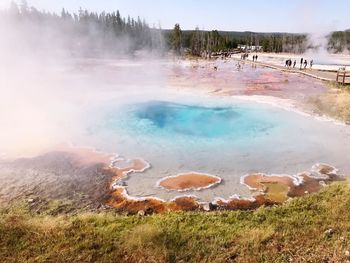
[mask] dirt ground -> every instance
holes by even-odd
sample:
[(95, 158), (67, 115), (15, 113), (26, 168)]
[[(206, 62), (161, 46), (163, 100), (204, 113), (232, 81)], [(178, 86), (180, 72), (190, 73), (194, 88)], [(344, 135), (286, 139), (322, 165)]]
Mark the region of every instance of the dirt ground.
[(45, 203), (47, 201), (55, 199), (64, 199), (72, 201), (77, 209), (81, 208), (96, 209), (103, 208), (103, 204), (109, 193), (108, 189), (111, 178), (109, 174), (103, 173), (102, 164), (87, 164), (83, 166), (75, 166), (73, 157), (70, 153), (58, 152), (52, 152), (33, 158), (24, 158), (9, 162), (0, 162), (0, 203), (8, 203), (20, 199), (24, 199), (33, 204)]

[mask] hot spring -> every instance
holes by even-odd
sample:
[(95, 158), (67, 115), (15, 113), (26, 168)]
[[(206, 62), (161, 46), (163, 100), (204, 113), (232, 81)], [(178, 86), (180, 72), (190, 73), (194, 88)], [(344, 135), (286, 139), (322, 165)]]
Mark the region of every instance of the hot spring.
[[(180, 195), (195, 195), (202, 201), (211, 201), (217, 197), (227, 198), (235, 194), (250, 197), (250, 191), (240, 183), (240, 178), (248, 173), (260, 172), (271, 174), (295, 174), (308, 170), (316, 163), (328, 163), (335, 166), (345, 172), (350, 158), (350, 131), (347, 126), (342, 125), (264, 103), (259, 103), (249, 100), (231, 98), (228, 100), (195, 98), (190, 100), (168, 99), (164, 100), (138, 101), (116, 106), (110, 104), (102, 111), (95, 115), (95, 120), (88, 129), (89, 137), (94, 139), (93, 144), (106, 151), (114, 151), (128, 158), (141, 158), (150, 163), (151, 168), (142, 173), (134, 173), (123, 179), (128, 194), (135, 197), (153, 196), (168, 200)], [(208, 174), (222, 178), (221, 182), (207, 189), (180, 192), (159, 187), (159, 182), (165, 178), (188, 172)]]

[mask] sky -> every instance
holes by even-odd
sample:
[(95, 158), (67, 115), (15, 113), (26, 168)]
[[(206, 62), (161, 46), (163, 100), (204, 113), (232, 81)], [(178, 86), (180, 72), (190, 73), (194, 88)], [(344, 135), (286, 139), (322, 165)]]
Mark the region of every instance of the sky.
[[(29, 5), (41, 10), (60, 12), (63, 7), (67, 10), (75, 12), (80, 8), (96, 12), (119, 10), (122, 16), (140, 17), (145, 19), (151, 26), (160, 24), (162, 28), (168, 29), (173, 28), (175, 23), (179, 23), (182, 29), (193, 29), (198, 26), (201, 29), (209, 30), (242, 31), (269, 32), (298, 32), (302, 33), (316, 31), (329, 31), (350, 29), (350, 19), (348, 19), (348, 12), (350, 9), (350, 0), (214, 0), (178, 0), (174, 1), (166, 0), (28, 0)], [(0, 8), (7, 8), (12, 0), (0, 0)]]

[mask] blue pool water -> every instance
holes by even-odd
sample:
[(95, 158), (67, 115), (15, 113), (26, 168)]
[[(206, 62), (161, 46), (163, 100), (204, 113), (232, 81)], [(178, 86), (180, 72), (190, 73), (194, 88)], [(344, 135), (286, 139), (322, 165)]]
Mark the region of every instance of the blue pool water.
[(152, 101), (150, 102), (128, 105), (118, 110), (110, 112), (107, 116), (104, 128), (114, 131), (119, 134), (128, 134), (146, 141), (152, 139), (157, 141), (160, 140), (167, 144), (184, 141), (212, 143), (226, 142), (229, 140), (237, 142), (262, 136), (266, 136), (279, 126), (278, 116), (272, 111), (262, 110), (258, 107), (246, 106), (242, 105), (207, 107), (199, 105), (189, 105), (163, 101)]
[(153, 167), (145, 173), (132, 175), (126, 179), (127, 191), (134, 196), (156, 196), (167, 199), (173, 198), (179, 194), (156, 187), (157, 181), (162, 178), (184, 172), (192, 171), (212, 174), (223, 178), (222, 183), (216, 187), (198, 192), (189, 192), (185, 194), (194, 194), (202, 200), (211, 200), (218, 196), (226, 198), (235, 193), (249, 196), (249, 191), (240, 185), (240, 177), (248, 173), (257, 172), (284, 174), (294, 174), (308, 170), (317, 162), (323, 162), (331, 164), (341, 169), (346, 168), (350, 159), (350, 133), (348, 127), (334, 124), (330, 122), (320, 121), (312, 117), (285, 110), (265, 104), (237, 100), (229, 103), (204, 103), (200, 100), (196, 103), (182, 103), (170, 101), (150, 101), (126, 104), (121, 106), (108, 106), (89, 129), (91, 136), (100, 140), (96, 143), (102, 151), (116, 152), (128, 158), (142, 157)]
[(201, 106), (185, 105), (167, 102), (152, 102), (136, 106), (135, 116), (141, 121), (148, 122), (154, 132), (163, 131), (170, 135), (181, 135), (199, 137), (216, 138), (226, 136), (235, 136), (237, 137), (257, 134), (264, 132), (273, 127), (273, 124), (267, 120), (258, 112), (251, 109), (239, 107), (214, 107), (210, 108)]

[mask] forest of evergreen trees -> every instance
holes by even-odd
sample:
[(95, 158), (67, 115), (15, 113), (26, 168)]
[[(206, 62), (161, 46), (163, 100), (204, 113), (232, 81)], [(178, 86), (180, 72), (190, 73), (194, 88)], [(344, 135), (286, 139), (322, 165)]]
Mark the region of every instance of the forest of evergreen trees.
[(170, 47), (177, 53), (181, 51), (195, 56), (210, 57), (212, 53), (221, 52), (226, 52), (236, 50), (240, 46), (261, 46), (264, 52), (286, 52), (303, 53), (307, 48), (307, 36), (302, 34), (278, 33), (265, 33), (243, 32), (229, 32), (213, 30), (214, 31), (206, 31), (197, 29), (193, 30), (181, 31), (180, 25), (176, 24), (173, 30), (166, 30), (165, 35)]
[(30, 6), (23, 0), (20, 5), (12, 2), (9, 9), (0, 12), (0, 21), (3, 27), (7, 24), (11, 31), (8, 35), (12, 36), (15, 31), (19, 34), (23, 34), (24, 40), (33, 45), (54, 48), (58, 46), (69, 50), (73, 53), (85, 55), (94, 55), (103, 53), (118, 54), (132, 53), (137, 50), (145, 50), (157, 52), (162, 52), (165, 48), (162, 32), (160, 28), (151, 28), (144, 20), (127, 17), (122, 17), (119, 11), (109, 13), (103, 12), (99, 14), (80, 9), (77, 13), (70, 13), (63, 8), (61, 14), (57, 14), (38, 10)]
[(348, 30), (344, 31), (338, 31), (331, 33), (330, 41), (329, 42), (328, 46), (330, 50), (336, 53), (347, 51), (349, 52), (350, 50), (350, 31)]
[(195, 56), (202, 56), (210, 57), (210, 54), (221, 51), (224, 52), (236, 50), (240, 46), (261, 46), (264, 52), (288, 52), (301, 53), (305, 51), (307, 47), (307, 36), (301, 34), (279, 33), (265, 33), (243, 32), (229, 32), (213, 30), (214, 31), (208, 31), (200, 30), (197, 28), (193, 31), (181, 31), (180, 25), (178, 23), (172, 31), (166, 31), (165, 35), (168, 40), (169, 46), (178, 53), (180, 49), (183, 51)]
[(240, 46), (260, 46), (264, 52), (281, 52), (302, 53), (310, 49), (318, 49), (320, 44), (324, 44), (326, 49), (331, 53), (350, 52), (350, 31), (339, 31), (330, 33), (326, 36), (324, 36), (326, 43), (313, 43), (307, 34), (285, 33), (266, 33), (244, 32), (229, 32), (213, 30), (214, 31), (204, 31), (197, 28), (192, 31), (181, 31), (180, 25), (177, 23), (172, 31), (166, 31), (165, 34), (166, 35), (171, 48), (178, 54), (181, 49), (183, 53), (188, 53), (195, 56), (210, 57), (210, 54), (221, 51), (224, 52), (236, 50)]
[[(20, 34), (25, 35), (27, 42), (32, 45), (53, 48), (58, 47), (67, 49), (73, 54), (93, 56), (100, 54), (133, 54), (139, 50), (145, 50), (162, 54), (171, 50), (175, 55), (189, 54), (195, 56), (209, 57), (216, 52), (224, 52), (236, 50), (238, 46), (261, 46), (264, 52), (287, 52), (302, 53), (311, 47), (305, 34), (274, 33), (234, 32), (216, 31), (218, 30), (208, 31), (198, 29), (183, 31), (178, 23), (172, 30), (164, 30), (149, 26), (146, 21), (139, 18), (123, 17), (118, 11), (109, 13), (105, 12), (96, 13), (81, 9), (76, 13), (70, 13), (64, 9), (58, 14), (38, 10), (28, 5), (26, 1), (22, 1), (20, 4), (12, 3), (8, 9), (0, 12), (0, 27), (9, 24), (17, 29)], [(350, 49), (350, 32), (346, 31), (332, 32), (329, 37), (328, 48), (329, 52), (342, 52)]]

